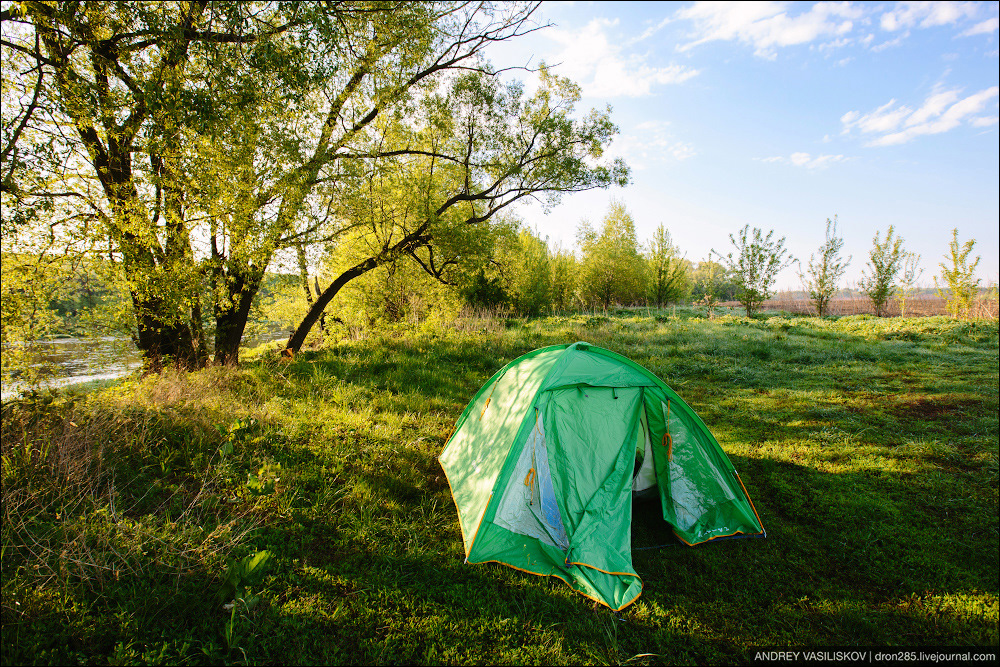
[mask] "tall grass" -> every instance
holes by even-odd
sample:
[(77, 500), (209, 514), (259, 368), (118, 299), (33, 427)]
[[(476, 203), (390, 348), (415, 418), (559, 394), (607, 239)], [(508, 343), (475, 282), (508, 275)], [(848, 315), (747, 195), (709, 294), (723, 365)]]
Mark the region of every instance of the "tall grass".
[[(263, 348), (242, 367), (146, 378), (90, 393), (42, 395), (3, 405), (2, 661), (25, 662), (537, 663), (726, 664), (750, 660), (757, 645), (997, 645), (998, 334), (996, 322), (961, 322), (947, 318), (801, 317), (781, 315), (749, 319), (729, 313), (707, 320), (693, 309), (578, 314), (525, 320), (468, 312), (446, 326), (415, 325), (359, 332), (285, 362)], [(634, 563), (645, 584), (642, 598), (618, 615), (596, 607), (561, 584), (496, 565), (465, 566), (455, 506), (436, 458), (466, 402), (496, 369), (533, 348), (583, 339), (626, 355), (658, 374), (700, 413), (740, 472), (769, 532), (767, 540), (737, 540), (688, 549), (673, 539), (654, 504), (636, 503), (633, 512), (634, 547)]]

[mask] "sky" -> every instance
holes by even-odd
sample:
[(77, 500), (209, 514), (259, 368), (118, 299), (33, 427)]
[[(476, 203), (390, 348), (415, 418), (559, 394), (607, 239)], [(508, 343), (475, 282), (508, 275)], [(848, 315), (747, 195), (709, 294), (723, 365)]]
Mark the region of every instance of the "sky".
[[(495, 45), (487, 55), (496, 67), (546, 64), (583, 87), (578, 112), (610, 106), (619, 132), (608, 154), (623, 157), (633, 170), (630, 186), (568, 195), (547, 214), (537, 205), (521, 206), (518, 215), (552, 244), (572, 249), (581, 219), (598, 225), (614, 199), (623, 202), (634, 218), (639, 241), (647, 241), (661, 222), (690, 261), (702, 261), (713, 249), (725, 255), (733, 250), (728, 236), (748, 225), (786, 237), (786, 248), (805, 265), (825, 239), (826, 219), (836, 216), (844, 254), (853, 257), (842, 284), (857, 286), (875, 235), (892, 225), (907, 250), (921, 255), (921, 286), (932, 286), (956, 227), (960, 242), (976, 239), (972, 257), (981, 256), (977, 273), (984, 285), (998, 281), (998, 221), (1000, 217), (1000, 136), (998, 132), (998, 4), (994, 2), (809, 3), (761, 2), (545, 2), (535, 16), (545, 28), (513, 41)], [(778, 276), (778, 289), (801, 289), (797, 271), (791, 267)], [(530, 93), (538, 75), (520, 69), (506, 75), (520, 78)]]

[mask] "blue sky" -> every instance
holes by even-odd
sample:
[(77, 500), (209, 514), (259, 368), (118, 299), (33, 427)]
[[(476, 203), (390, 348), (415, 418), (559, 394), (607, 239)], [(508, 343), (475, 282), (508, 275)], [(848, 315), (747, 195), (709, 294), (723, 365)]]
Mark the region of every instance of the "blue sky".
[[(552, 26), (510, 43), (499, 45), (488, 55), (497, 67), (545, 62), (582, 86), (581, 112), (611, 104), (620, 133), (611, 150), (633, 167), (631, 186), (568, 196), (546, 216), (538, 206), (521, 207), (518, 214), (551, 242), (572, 248), (581, 219), (599, 222), (612, 199), (622, 200), (633, 215), (640, 240), (649, 239), (657, 225), (663, 222), (689, 260), (700, 261), (713, 248), (726, 254), (731, 248), (728, 237), (747, 223), (786, 236), (788, 249), (804, 263), (823, 241), (826, 219), (837, 215), (845, 253), (854, 256), (843, 283), (858, 282), (875, 232), (893, 225), (908, 250), (921, 254), (922, 285), (930, 285), (956, 226), (961, 242), (975, 237), (983, 284), (998, 279), (998, 220), (1000, 216), (1000, 139), (998, 133), (998, 3), (791, 3), (769, 2), (703, 3), (550, 2), (542, 5), (537, 19)], [(799, 289), (797, 274), (790, 268), (779, 277), (778, 287)], [(533, 74), (515, 73), (531, 91)]]

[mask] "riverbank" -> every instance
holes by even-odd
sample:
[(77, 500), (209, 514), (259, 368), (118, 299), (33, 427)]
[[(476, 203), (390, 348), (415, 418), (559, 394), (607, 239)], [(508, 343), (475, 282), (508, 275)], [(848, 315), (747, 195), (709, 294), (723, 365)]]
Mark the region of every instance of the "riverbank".
[[(459, 322), (447, 330), (396, 330), (301, 353), (289, 364), (267, 354), (240, 367), (126, 380), (103, 390), (3, 406), (3, 662), (59, 664), (76, 662), (487, 663), (614, 663), (727, 664), (748, 661), (754, 646), (997, 645), (998, 338), (996, 322), (964, 323), (942, 318), (705, 318), (664, 313)], [(637, 503), (633, 511), (633, 546), (674, 545), (634, 552), (633, 563), (644, 582), (643, 597), (618, 615), (596, 607), (560, 583), (496, 565), (466, 565), (454, 502), (436, 458), (469, 398), (503, 364), (536, 347), (585, 340), (628, 356), (665, 379), (705, 421), (735, 464), (768, 531), (766, 540), (736, 540), (689, 548), (676, 543), (654, 507)]]
[[(0, 383), (0, 400), (8, 400), (27, 390), (50, 390), (74, 386), (78, 389), (96, 388), (104, 385), (108, 381), (124, 377), (141, 369), (143, 365), (139, 351), (130, 338), (106, 336), (86, 337), (64, 337), (32, 342), (33, 357), (27, 369), (32, 381), (6, 380)], [(287, 332), (273, 332), (269, 334), (252, 338), (240, 349), (247, 353), (286, 339)]]
[(32, 388), (51, 389), (121, 377), (142, 367), (138, 351), (128, 338), (100, 336), (83, 338), (75, 337), (62, 337), (32, 343), (32, 359), (27, 369), (32, 381), (6, 380), (0, 385), (3, 400), (8, 400), (24, 390)]

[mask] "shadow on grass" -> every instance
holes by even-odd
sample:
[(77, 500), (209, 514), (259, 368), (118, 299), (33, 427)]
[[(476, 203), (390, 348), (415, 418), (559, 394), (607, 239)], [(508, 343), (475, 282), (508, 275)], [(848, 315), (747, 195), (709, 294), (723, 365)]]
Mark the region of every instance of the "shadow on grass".
[[(996, 539), (972, 547), (943, 537), (936, 523), (913, 522), (913, 480), (902, 474), (825, 473), (785, 462), (735, 457), (769, 532), (766, 539), (725, 540), (692, 548), (678, 542), (662, 519), (657, 501), (633, 504), (633, 545), (639, 547), (667, 544), (663, 548), (632, 551), (635, 567), (645, 583), (642, 598), (618, 616), (598, 609), (554, 579), (542, 579), (497, 565), (463, 565), (454, 506), (448, 501), (432, 510), (434, 526), (414, 543), (412, 530), (372, 531), (359, 539), (352, 529), (328, 536), (337, 546), (325, 552), (316, 548), (289, 595), (311, 602), (307, 609), (285, 604), (273, 632), (279, 636), (308, 625), (316, 635), (316, 649), (330, 655), (352, 655), (362, 662), (425, 661), (430, 651), (451, 645), (456, 659), (488, 654), (525, 657), (516, 651), (524, 642), (539, 641), (538, 628), (548, 628), (565, 645), (612, 663), (645, 653), (657, 654), (666, 662), (723, 662), (747, 659), (753, 646), (867, 644), (912, 646), (929, 643), (986, 644), (996, 641), (995, 606), (996, 572), (977, 554), (996, 551)], [(421, 492), (386, 484), (392, 472), (367, 473), (367, 480), (412, 516), (421, 510)]]
[[(871, 343), (838, 332), (827, 347), (812, 347), (797, 325), (696, 326), (672, 320), (627, 325), (606, 319), (461, 339), (424, 335), (362, 343), (344, 342), (321, 352), (303, 352), (292, 364), (260, 363), (231, 381), (261, 404), (256, 425), (239, 427), (226, 471), (211, 495), (252, 505), (261, 530), (218, 554), (272, 549), (278, 564), (264, 591), (265, 602), (240, 622), (241, 652), (217, 659), (283, 663), (652, 662), (704, 664), (750, 661), (752, 646), (863, 644), (995, 644), (998, 591), (995, 463), (995, 387), (974, 385), (995, 368), (995, 351), (926, 360), (911, 342)], [(580, 339), (624, 353), (664, 378), (699, 412), (726, 447), (761, 515), (769, 537), (681, 547), (660, 516), (658, 503), (636, 503), (633, 515), (633, 546), (678, 545), (632, 552), (644, 595), (619, 615), (597, 608), (556, 579), (535, 577), (495, 564), (465, 565), (456, 511), (437, 458), (451, 427), (475, 391), (505, 363), (536, 347)], [(161, 575), (113, 585), (105, 593), (39, 607), (30, 622), (17, 617), (10, 601), (5, 553), (4, 628), (6, 652), (10, 628), (37, 636), (48, 627), (57, 638), (36, 661), (198, 661), (221, 647), (224, 618), (214, 597), (221, 575), (217, 558), (170, 590)], [(213, 426), (228, 426), (238, 415), (211, 413), (218, 422), (192, 426), (177, 406), (134, 413), (128, 423), (146, 423), (141, 448), (121, 459), (121, 466), (144, 470), (151, 491), (129, 519), (171, 508), (163, 503), (185, 485), (220, 443)], [(261, 466), (281, 463), (281, 481), (273, 495), (250, 502), (245, 483)], [(978, 363), (975, 376), (950, 371)], [(150, 599), (164, 599), (163, 608), (150, 610)]]

